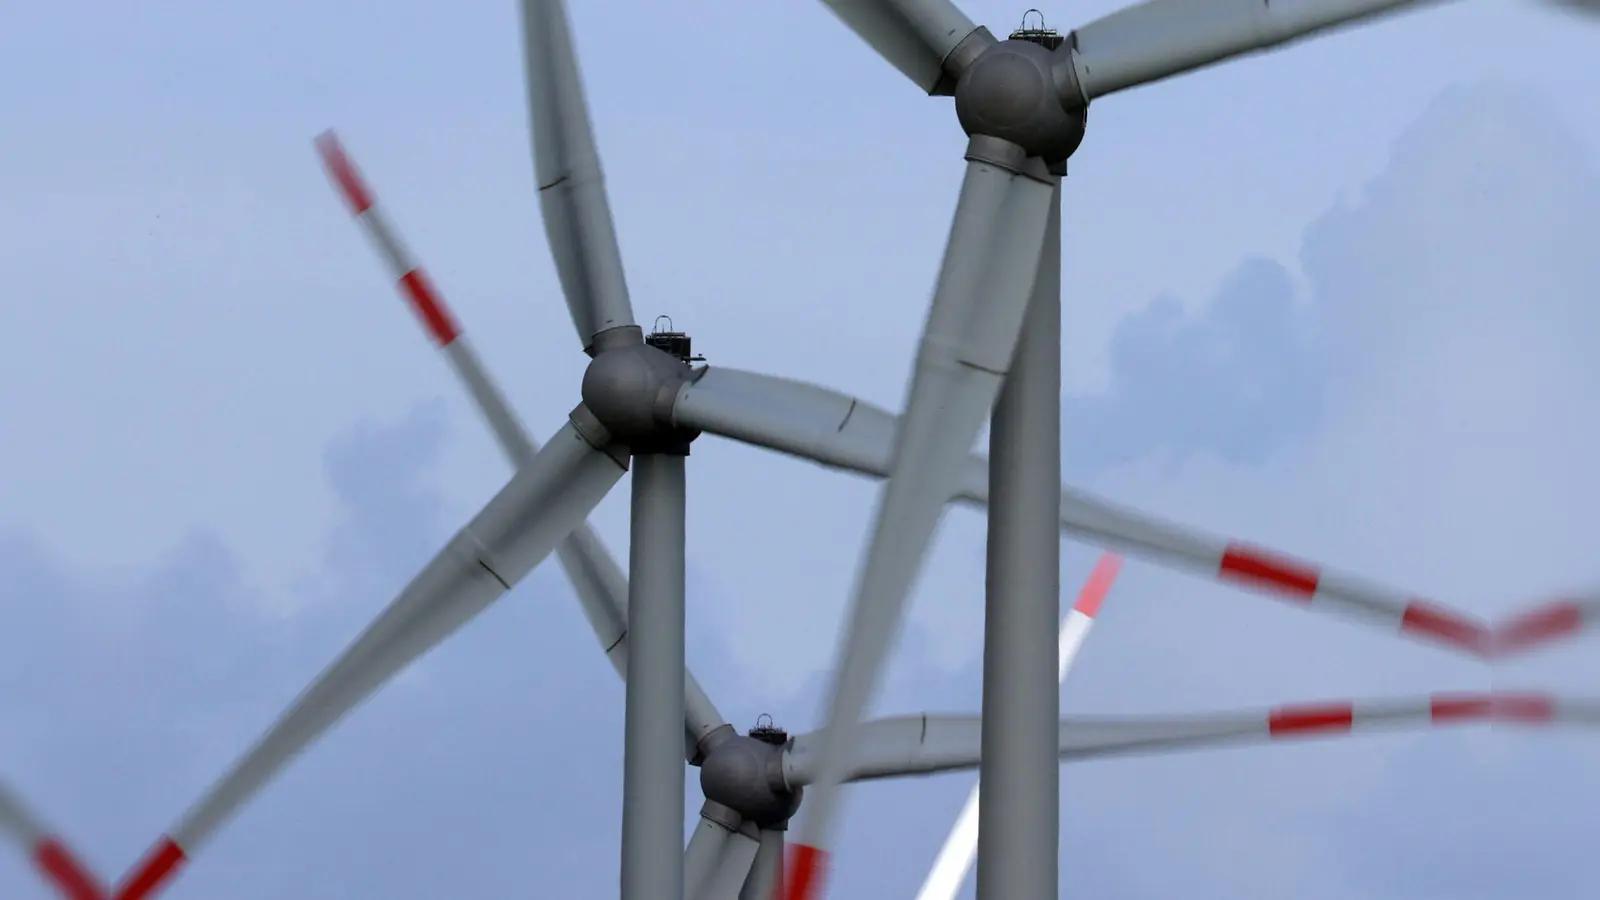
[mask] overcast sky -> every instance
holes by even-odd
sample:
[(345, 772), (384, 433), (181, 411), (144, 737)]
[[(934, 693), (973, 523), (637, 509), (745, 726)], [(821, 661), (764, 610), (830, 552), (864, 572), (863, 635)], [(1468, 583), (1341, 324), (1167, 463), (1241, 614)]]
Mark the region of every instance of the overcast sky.
[[(0, 772), (111, 877), (132, 862), (509, 475), (491, 439), (320, 173), (310, 137), (336, 126), (537, 437), (551, 434), (577, 399), (583, 366), (535, 212), (514, 7), (375, 2), (145, 5), (66, 1), (33, 5), (0, 28), (1, 332), (12, 337), (0, 362), (0, 722)], [(1296, 552), (1490, 616), (1600, 578), (1591, 544), (1600, 432), (1580, 415), (1599, 401), (1600, 183), (1600, 32), (1531, 4), (1459, 3), (1100, 102), (1065, 189), (1065, 458), (1070, 479), (1126, 503)], [(817, 381), (898, 407), (959, 180), (962, 139), (947, 101), (920, 97), (814, 2), (645, 4), (600, 0), (571, 10), (638, 316), (671, 315), (713, 362)], [(603, 897), (615, 893), (623, 694), (555, 565), (550, 565), (330, 734), (208, 845), (168, 897)], [(1592, 735), (1501, 731), (1391, 737), (1071, 765), (1063, 772), (1063, 896), (1151, 898), (1591, 898), (1600, 887), (1585, 838), (1600, 820)], [(690, 459), (690, 663), (725, 715), (742, 728), (766, 711), (793, 730), (812, 728), (873, 496), (873, 484), (707, 437)], [(1170, 712), (1486, 687), (1490, 676), (1441, 652), (1134, 561), (1127, 566), (1067, 686), (1069, 712)], [(983, 521), (957, 510), (946, 521), (880, 710), (974, 710), (979, 690)], [(910, 897), (972, 782), (962, 775), (851, 789), (834, 896)], [(1503, 683), (1584, 693), (1600, 674), (1600, 654), (1579, 643), (1495, 676)], [(0, 896), (47, 897), (18, 854), (0, 854)], [(627, 491), (616, 491), (592, 521), (625, 560)], [(1088, 574), (1096, 549), (1066, 545), (1064, 591)], [(967, 0), (968, 13), (1003, 33), (1020, 11)], [(1062, 30), (1114, 6), (1046, 11)]]

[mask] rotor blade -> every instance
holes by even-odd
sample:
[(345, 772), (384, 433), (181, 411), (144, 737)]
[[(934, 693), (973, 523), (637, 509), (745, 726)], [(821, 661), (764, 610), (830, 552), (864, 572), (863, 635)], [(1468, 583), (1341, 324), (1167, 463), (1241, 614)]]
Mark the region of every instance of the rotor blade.
[(787, 900), (810, 900), (821, 895), (826, 858), (850, 736), (878, 682), (907, 601), (943, 511), (960, 480), (972, 446), (994, 404), (1017, 341), (1034, 280), (1057, 179), (1045, 174), (1042, 181), (978, 159), (979, 138), (969, 144), (969, 161), (932, 304), (919, 349), (905, 413), (897, 435), (891, 474), (882, 491), (865, 558), (859, 572), (826, 715), (828, 742), (821, 750), (821, 775), (811, 791), (798, 838), (785, 867)]
[[(1064, 485), (1061, 500), (1061, 531), (1078, 539), (1112, 547), (1139, 558), (1184, 567), (1303, 605), (1339, 612), (1479, 657), (1488, 651), (1488, 628), (1474, 618), (1398, 590), (1339, 573), (1326, 572), (1315, 565), (1245, 543), (1224, 539), (1110, 503), (1093, 495)], [(887, 476), (898, 417), (861, 399), (813, 384), (735, 369), (708, 367), (681, 389), (672, 411), (675, 424), (770, 449), (831, 468), (880, 478)], [(988, 505), (988, 461), (982, 454), (968, 455), (952, 499), (982, 509)]]
[(978, 28), (950, 0), (824, 0), (829, 9), (847, 26), (924, 92), (932, 94), (945, 76), (944, 61), (957, 46)]
[(753, 831), (747, 824), (744, 829), (731, 833), (722, 847), (720, 857), (702, 882), (698, 893), (691, 895), (686, 894), (686, 900), (740, 900), (742, 891), (760, 851), (759, 837), (746, 832), (746, 828)]
[[(966, 881), (976, 858), (978, 845), (981, 782), (976, 782), (952, 829), (937, 855), (935, 862), (917, 895), (917, 900), (954, 900)], [(1077, 598), (1074, 606), (1064, 618), (1060, 633), (1058, 680), (1063, 682), (1120, 569), (1122, 558), (1108, 552), (1100, 558)]]
[(1600, 593), (1592, 593), (1546, 603), (1510, 617), (1493, 628), (1492, 648), (1494, 656), (1500, 658), (1517, 655), (1574, 637), (1600, 623)]
[(0, 783), (0, 829), (27, 853), (36, 870), (65, 900), (104, 900), (108, 892), (101, 879), (82, 863), (59, 836), (53, 834), (27, 804), (8, 786)]
[(595, 335), (611, 329), (635, 325), (622, 262), (564, 3), (560, 0), (524, 0), (521, 4), (533, 154), (540, 202), (546, 233), (572, 319), (586, 353), (592, 348)]
[(1119, 90), (1146, 84), (1239, 56), (1285, 44), (1331, 28), (1347, 26), (1429, 0), (1155, 0), (1147, 0), (1108, 15), (1073, 31), (1060, 52), (1069, 54), (1083, 104)]
[[(516, 470), (529, 465), (539, 449), (468, 342), (458, 321), (379, 206), (374, 193), (331, 130), (318, 137), (316, 146), (337, 187), (380, 252), (404, 294), (489, 423), (501, 449)], [(625, 677), (627, 660), (627, 582), (622, 570), (586, 521), (556, 547), (557, 558), (573, 586), (587, 619), (618, 674)], [(685, 670), (686, 757), (691, 763), (699, 761), (699, 742), (725, 722), (693, 675)]]
[(783, 896), (783, 868), (786, 830), (780, 829), (764, 829), (760, 831), (758, 850), (742, 889), (736, 900), (768, 900)]
[(505, 594), (548, 555), (554, 546), (602, 500), (624, 472), (616, 457), (591, 447), (569, 422), (529, 466), (525, 467), (434, 557), (375, 621), (306, 689), (256, 744), (205, 794), (118, 889), (117, 900), (140, 900), (155, 891), (244, 803), (253, 797), (302, 750), (394, 676)]
[(522, 425), (460, 329), (460, 324), (379, 206), (374, 193), (346, 153), (336, 134), (330, 130), (315, 138), (315, 146), (329, 174), (360, 225), (380, 253), (389, 273), (435, 344), (443, 352), (489, 424), (500, 445), (519, 467), (533, 457), (535, 450)]
[[(1211, 713), (1148, 717), (1126, 716), (1064, 717), (1060, 726), (1060, 751), (1063, 761), (1310, 737), (1332, 737), (1367, 731), (1477, 723), (1495, 724), (1600, 723), (1600, 702), (1559, 700), (1538, 694), (1491, 692), (1435, 695), (1422, 699), (1318, 703), (1284, 706), (1267, 711)], [(954, 716), (923, 715), (880, 719), (860, 725), (848, 779), (855, 781), (928, 774), (977, 768), (981, 754), (981, 721), (978, 715)], [(784, 756), (784, 776), (790, 787), (808, 784), (819, 775), (820, 732), (797, 736)]]
[(758, 834), (754, 826), (743, 821), (738, 813), (722, 805), (705, 800), (700, 811), (699, 818), (684, 855), (684, 900), (737, 900), (738, 891), (756, 855)]
[(1477, 657), (1488, 656), (1489, 628), (1475, 618), (1414, 596), (1349, 576), (1325, 571), (1314, 565), (1273, 551), (1217, 537), (1111, 504), (1095, 496), (1063, 486), (1061, 516), (1063, 530), (1096, 544), (1111, 546), (1138, 557), (1193, 569), (1233, 584), (1269, 593), (1303, 606), (1332, 611), (1378, 624), (1403, 634)]

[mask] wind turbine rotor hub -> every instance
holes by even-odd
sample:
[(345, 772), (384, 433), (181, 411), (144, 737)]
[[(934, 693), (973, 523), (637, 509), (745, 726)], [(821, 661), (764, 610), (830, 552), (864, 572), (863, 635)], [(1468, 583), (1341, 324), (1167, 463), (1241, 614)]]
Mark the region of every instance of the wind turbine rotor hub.
[(787, 788), (782, 775), (782, 747), (745, 735), (736, 735), (717, 745), (700, 764), (700, 782), (704, 798), (734, 810), (760, 828), (771, 828), (787, 822), (799, 808), (802, 790)]
[(681, 387), (694, 379), (696, 372), (686, 361), (647, 343), (639, 341), (635, 340), (599, 346), (582, 379), (581, 390), (584, 405), (616, 441), (625, 444), (633, 454), (666, 453), (688, 454), (690, 444), (700, 432), (679, 427), (672, 422), (673, 407)]
[(998, 138), (1021, 147), (1029, 157), (1039, 157), (1051, 164), (1065, 161), (1080, 146), (1086, 127), (1086, 107), (1061, 99), (1075, 94), (1071, 91), (1063, 92), (1057, 78), (1062, 71), (1070, 73), (1070, 51), (1053, 52), (1046, 47), (1030, 40), (1011, 39), (993, 44), (961, 72), (955, 91), (955, 106), (961, 126), (968, 135)]

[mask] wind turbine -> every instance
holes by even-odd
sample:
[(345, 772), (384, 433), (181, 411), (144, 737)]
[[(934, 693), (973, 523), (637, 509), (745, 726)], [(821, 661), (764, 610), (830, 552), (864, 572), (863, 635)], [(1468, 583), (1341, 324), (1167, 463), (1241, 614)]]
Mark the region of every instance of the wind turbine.
[[(1064, 34), (1026, 24), (1003, 41), (969, 19), (951, 0), (823, 0), (833, 13), (924, 94), (953, 97), (957, 120), (966, 134), (965, 173), (895, 441), (889, 478), (882, 488), (832, 676), (819, 769), (791, 856), (787, 900), (808, 900), (821, 894), (841, 789), (858, 723), (875, 689), (947, 498), (963, 476), (967, 452), (990, 416), (991, 491), (984, 689), (985, 737), (978, 879), (980, 896), (1009, 899), (1055, 896), (1059, 823), (1053, 736), (1060, 698), (1048, 675), (1056, 650), (1049, 638), (1059, 614), (1052, 595), (1060, 547), (1045, 530), (1046, 498), (1059, 482), (1060, 182), (1086, 131), (1088, 105), (1102, 97), (1400, 10), (1417, 0), (1145, 0)], [(1484, 658), (1491, 652), (1487, 628), (1459, 617), (1390, 601), (1367, 610)], [(1239, 568), (1244, 577), (1322, 597), (1332, 584), (1309, 571), (1250, 559)]]
[[(392, 677), (497, 600), (554, 550), (567, 571), (601, 642), (628, 682), (621, 883), (624, 900), (661, 897), (662, 885), (680, 885), (709, 850), (681, 851), (683, 759), (702, 767), (702, 786), (735, 802), (758, 801), (748, 815), (727, 802), (701, 816), (729, 836), (766, 820), (768, 796), (820, 780), (823, 796), (844, 779), (977, 763), (971, 720), (896, 719), (838, 741), (836, 730), (801, 738), (776, 749), (779, 782), (734, 778), (736, 754), (765, 753), (723, 721), (683, 664), (684, 458), (700, 433), (716, 434), (832, 467), (882, 478), (895, 471), (893, 510), (914, 509), (909, 556), (874, 554), (875, 582), (891, 574), (890, 616), (873, 615), (873, 643), (886, 640), (939, 508), (950, 500), (983, 507), (994, 490), (1016, 494), (1032, 482), (993, 477), (989, 459), (968, 452), (973, 440), (950, 433), (927, 400), (930, 383), (967, 419), (983, 417), (1008, 361), (1022, 315), (968, 316), (973, 295), (990, 292), (992, 313), (1033, 289), (1036, 252), (1022, 269), (947, 263), (907, 419), (828, 388), (722, 367), (696, 366), (687, 334), (643, 332), (634, 319), (563, 4), (558, 0), (522, 0), (535, 169), (546, 230), (580, 345), (590, 358), (579, 403), (552, 441), (541, 449), (528, 438), (435, 291), (331, 137), (318, 142), (327, 164), (431, 335), (453, 364), (517, 468), (516, 474), (159, 842), (120, 886), (118, 900), (137, 900), (152, 893), (300, 752)], [(1469, 617), (1395, 591), (1121, 508), (1056, 481), (1031, 513), (1056, 523), (1045, 541), (1020, 517), (992, 527), (1035, 537), (1024, 562), (1058, 552), (1057, 531), (1261, 590), (1299, 604), (1354, 614), (1374, 624), (1475, 656), (1484, 652), (1486, 630)], [(1024, 174), (974, 162), (956, 244), (1012, 232), (1020, 222), (1050, 219), (1057, 175), (985, 137), (974, 146), (999, 153)], [(611, 560), (583, 520), (633, 465), (630, 579)], [(1033, 566), (992, 566), (1033, 579), (1017, 596), (1049, 594), (1047, 636), (1055, 633), (1055, 575)], [(1047, 467), (1034, 442), (1003, 440), (996, 458), (1029, 454), (1034, 476)], [(881, 654), (851, 654), (845, 685), (881, 662)], [(1037, 63), (1042, 46), (1018, 40), (1003, 55)], [(1045, 720), (1051, 761), (1063, 752), (1061, 727)], [(932, 468), (922, 466), (932, 437), (949, 445)], [(998, 643), (1030, 622), (1022, 615), (990, 639)], [(802, 894), (815, 885), (808, 863), (794, 880)], [(1020, 408), (1037, 411), (1047, 390), (1031, 392)], [(1020, 542), (991, 539), (991, 552), (1011, 553)], [(991, 603), (991, 622), (1022, 606)], [(869, 24), (881, 7), (850, 5)], [(905, 740), (931, 721), (926, 745)], [(1017, 725), (1024, 735), (1042, 730), (1031, 720)], [(1016, 704), (1013, 712), (1040, 713), (1041, 707)], [(982, 325), (975, 346), (967, 319)], [(1035, 354), (1046, 368), (1054, 351)], [(1012, 678), (1025, 688), (1038, 679)]]

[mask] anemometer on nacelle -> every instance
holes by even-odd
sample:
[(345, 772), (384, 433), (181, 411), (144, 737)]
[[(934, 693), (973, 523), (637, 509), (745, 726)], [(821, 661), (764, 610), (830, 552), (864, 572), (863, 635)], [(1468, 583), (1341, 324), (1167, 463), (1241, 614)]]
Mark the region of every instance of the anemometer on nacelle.
[[(705, 357), (693, 355), (691, 337), (683, 332), (675, 331), (670, 316), (660, 315), (655, 319), (652, 332), (643, 339), (646, 344), (681, 360), (686, 364), (705, 362)], [(661, 325), (664, 320), (666, 328), (662, 330)]]
[[(1053, 52), (1059, 48), (1064, 41), (1064, 37), (1057, 31), (1047, 28), (1041, 10), (1034, 8), (1030, 8), (1024, 12), (1019, 28), (1009, 35), (1009, 39), (1025, 41), (1038, 44)], [(1029, 28), (1030, 18), (1037, 18), (1037, 27)]]

